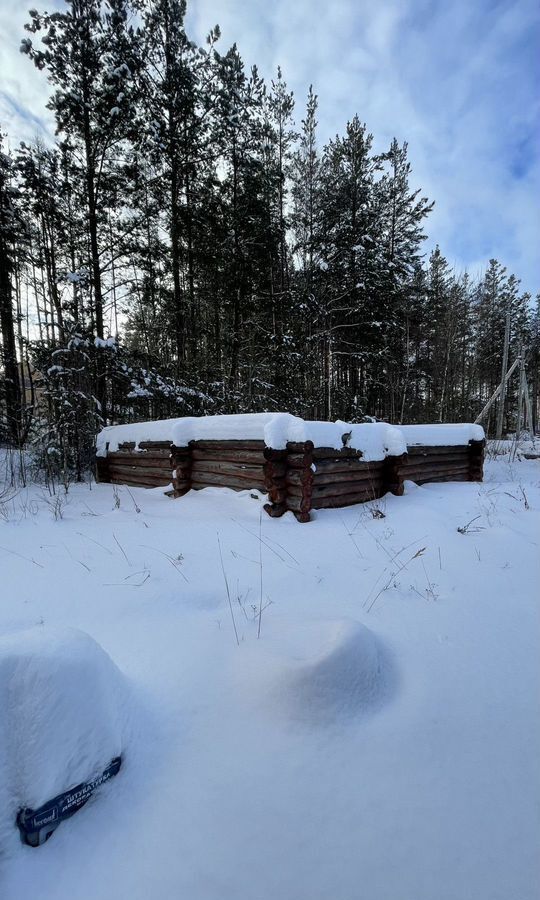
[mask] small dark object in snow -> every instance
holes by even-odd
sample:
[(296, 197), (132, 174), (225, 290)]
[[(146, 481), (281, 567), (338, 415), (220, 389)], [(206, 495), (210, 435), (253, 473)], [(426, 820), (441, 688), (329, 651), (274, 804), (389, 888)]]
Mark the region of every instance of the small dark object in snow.
[(373, 508), (371, 511), (372, 513), (372, 517), (375, 518), (381, 519), (386, 517), (385, 513), (381, 510), (377, 508)]
[(82, 783), (59, 795), (35, 810), (26, 808), (19, 811), (16, 822), (20, 832), (23, 843), (35, 847), (45, 843), (61, 822), (74, 814), (86, 803), (96, 788), (118, 773), (121, 765), (121, 757), (115, 757), (100, 776), (89, 782)]
[(250, 496), (253, 499), (258, 500), (260, 499), (258, 495), (251, 493)]

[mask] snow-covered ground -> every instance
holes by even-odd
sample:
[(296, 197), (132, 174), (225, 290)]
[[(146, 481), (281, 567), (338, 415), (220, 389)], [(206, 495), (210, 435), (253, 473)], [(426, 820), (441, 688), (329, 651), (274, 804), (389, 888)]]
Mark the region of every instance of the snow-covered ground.
[[(299, 525), (290, 513), (275, 521), (262, 514), (260, 496), (213, 488), (172, 501), (156, 490), (81, 484), (57, 499), (38, 486), (21, 489), (0, 508), (0, 632), (68, 626), (87, 632), (101, 645), (127, 679), (124, 762), (120, 773), (38, 850), (22, 846), (15, 826), (7, 831), (0, 856), (1, 900), (38, 897), (42, 900), (430, 900), (532, 900), (538, 896), (540, 769), (539, 687), (540, 681), (540, 460), (514, 460), (506, 456), (487, 464), (485, 484), (407, 485), (405, 496), (335, 511), (318, 511), (310, 524)], [(39, 731), (31, 749), (35, 772)]]

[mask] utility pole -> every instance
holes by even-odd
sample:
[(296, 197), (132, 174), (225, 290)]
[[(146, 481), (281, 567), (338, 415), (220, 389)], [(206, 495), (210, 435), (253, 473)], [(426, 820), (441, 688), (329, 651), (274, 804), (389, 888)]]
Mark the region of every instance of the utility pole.
[(501, 440), (503, 427), (504, 410), (506, 387), (506, 374), (508, 362), (509, 343), (510, 335), (510, 311), (508, 311), (506, 317), (506, 322), (504, 342), (502, 367), (501, 384), (500, 397), (497, 422), (496, 435), (496, 440)]
[(524, 378), (525, 372), (524, 365), (523, 348), (520, 346), (520, 359), (519, 378), (518, 391), (517, 406), (516, 429), (516, 442), (519, 442), (522, 424), (522, 408), (524, 396)]

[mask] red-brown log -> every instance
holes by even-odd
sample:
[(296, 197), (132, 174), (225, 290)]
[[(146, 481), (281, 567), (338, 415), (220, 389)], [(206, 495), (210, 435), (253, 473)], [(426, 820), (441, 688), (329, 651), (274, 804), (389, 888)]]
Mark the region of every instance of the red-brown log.
[(225, 473), (241, 477), (251, 477), (255, 476), (260, 479), (264, 478), (263, 465), (250, 465), (227, 461), (201, 460), (195, 460), (192, 467), (192, 472), (206, 472)]
[(375, 496), (381, 491), (382, 484), (371, 484), (364, 482), (352, 482), (344, 484), (331, 484), (319, 486), (313, 485), (312, 496), (314, 502), (316, 498), (331, 496), (344, 496), (355, 493), (365, 493)]
[(191, 480), (193, 487), (215, 486), (230, 487), (240, 490), (256, 489), (265, 492), (265, 487), (261, 479), (255, 480), (233, 477), (228, 475), (212, 473), (197, 473), (193, 472)]
[(468, 453), (470, 448), (468, 444), (466, 445), (454, 445), (436, 446), (432, 445), (412, 446), (413, 445), (407, 447), (407, 452), (409, 456), (426, 455), (432, 455), (462, 453)]
[(320, 485), (336, 483), (353, 482), (357, 481), (370, 482), (377, 484), (381, 483), (383, 479), (381, 472), (374, 473), (368, 469), (362, 470), (340, 472), (336, 472), (328, 474), (319, 474), (319, 472), (314, 473), (313, 485)]
[(380, 494), (375, 495), (363, 492), (352, 494), (326, 497), (322, 498), (312, 498), (312, 509), (337, 508), (368, 502), (381, 496)]
[(111, 459), (115, 458), (122, 459), (168, 459), (170, 456), (170, 449), (162, 449), (160, 450), (144, 450), (140, 451), (134, 450), (124, 450), (112, 451), (108, 453), (107, 458)]
[(213, 450), (217, 451), (242, 450), (252, 451), (255, 450), (263, 452), (265, 447), (264, 441), (252, 440), (200, 440), (190, 442), (190, 446), (194, 450)]
[(194, 447), (192, 451), (192, 456), (193, 460), (202, 460), (225, 461), (245, 463), (252, 465), (262, 465), (266, 462), (264, 453), (258, 450), (236, 449), (199, 449)]
[(168, 477), (172, 478), (172, 470), (169, 466), (163, 467), (130, 466), (110, 463), (109, 471), (118, 475), (141, 475), (158, 478)]

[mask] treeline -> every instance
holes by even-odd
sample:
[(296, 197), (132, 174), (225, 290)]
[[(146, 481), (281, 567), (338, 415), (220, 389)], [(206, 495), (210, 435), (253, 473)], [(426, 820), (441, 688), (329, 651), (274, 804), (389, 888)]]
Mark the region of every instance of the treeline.
[[(30, 439), (42, 446), (44, 459), (83, 468), (88, 463), (95, 431), (102, 422), (187, 414), (283, 409), (311, 418), (357, 420), (366, 415), (397, 421), (473, 420), (499, 382), (506, 316), (511, 313), (510, 361), (525, 347), (530, 373), (538, 372), (540, 317), (518, 280), (493, 259), (480, 283), (452, 270), (439, 249), (425, 259), (425, 221), (433, 205), (412, 186), (407, 146), (394, 140), (385, 153), (374, 152), (372, 136), (357, 116), (323, 147), (317, 139), (317, 96), (310, 90), (305, 106), (295, 118), (294, 100), (281, 71), (267, 84), (255, 68), (247, 72), (236, 46), (221, 52), (217, 25), (201, 49), (185, 34), (185, 0), (68, 0), (66, 12), (42, 13), (31, 9), (21, 50), (48, 80), (57, 132), (54, 146), (39, 142), (0, 152), (0, 321), (2, 349), (0, 376), (0, 437), (19, 445)], [(532, 386), (534, 410), (538, 409), (538, 375)]]

